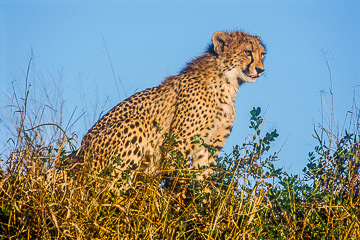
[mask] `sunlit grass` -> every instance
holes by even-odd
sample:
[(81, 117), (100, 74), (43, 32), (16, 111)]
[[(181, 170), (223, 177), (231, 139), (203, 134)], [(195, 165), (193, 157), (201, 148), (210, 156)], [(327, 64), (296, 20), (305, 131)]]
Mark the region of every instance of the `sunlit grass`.
[[(133, 187), (126, 190), (108, 189), (115, 173), (109, 170), (110, 175), (98, 174), (91, 171), (90, 161), (69, 165), (66, 158), (68, 146), (74, 144), (73, 133), (66, 131), (56, 122), (33, 125), (34, 121), (28, 121), (27, 94), (22, 104), (17, 106), (16, 134), (11, 152), (6, 158), (3, 170), (0, 174), (0, 239), (360, 239), (360, 213), (359, 190), (360, 150), (358, 125), (348, 131), (341, 137), (336, 137), (319, 125), (314, 134), (319, 143), (309, 155), (308, 164), (304, 166), (303, 177), (287, 174), (284, 170), (274, 167), (274, 161), (278, 160), (277, 152), (271, 149), (271, 143), (275, 141), (278, 135), (277, 130), (263, 133), (263, 121), (260, 108), (255, 108), (251, 111), (250, 124), (253, 134), (245, 144), (234, 146), (232, 152), (217, 160), (213, 175), (202, 181), (196, 180), (199, 172), (187, 169), (187, 163), (173, 151), (176, 144), (176, 135), (167, 136), (163, 146), (164, 163), (159, 171), (161, 174), (131, 178), (133, 171), (120, 173), (118, 183), (119, 187), (126, 183)], [(46, 128), (55, 128), (50, 141), (45, 141), (43, 137)], [(353, 118), (359, 121), (359, 115), (354, 113)], [(211, 151), (211, 145), (202, 145)]]

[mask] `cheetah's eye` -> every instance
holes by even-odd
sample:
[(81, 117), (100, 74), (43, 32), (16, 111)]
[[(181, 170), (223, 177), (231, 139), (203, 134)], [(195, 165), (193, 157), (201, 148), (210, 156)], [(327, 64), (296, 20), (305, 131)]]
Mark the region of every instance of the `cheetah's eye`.
[(252, 51), (250, 50), (246, 50), (244, 51), (247, 56), (252, 56)]

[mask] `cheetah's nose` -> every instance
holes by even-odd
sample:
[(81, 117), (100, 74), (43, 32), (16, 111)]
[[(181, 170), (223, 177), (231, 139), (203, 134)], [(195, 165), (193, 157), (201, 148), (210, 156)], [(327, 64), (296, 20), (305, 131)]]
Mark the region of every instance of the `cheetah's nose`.
[(256, 66), (256, 70), (257, 74), (260, 74), (265, 71), (264, 70), (263, 68), (257, 68)]

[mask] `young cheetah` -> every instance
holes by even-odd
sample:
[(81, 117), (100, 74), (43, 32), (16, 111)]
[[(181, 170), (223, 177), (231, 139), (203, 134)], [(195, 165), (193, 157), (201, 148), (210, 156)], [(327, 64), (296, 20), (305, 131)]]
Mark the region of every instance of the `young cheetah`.
[[(156, 170), (162, 156), (160, 147), (164, 140), (164, 133), (176, 134), (178, 143), (176, 151), (186, 159), (191, 159), (193, 167), (204, 166), (210, 166), (216, 162), (207, 149), (194, 141), (194, 135), (203, 139), (205, 143), (212, 144), (216, 150), (215, 156), (219, 153), (231, 131), (235, 117), (235, 101), (239, 86), (244, 82), (253, 83), (264, 71), (263, 63), (265, 50), (259, 37), (250, 35), (239, 31), (227, 33), (219, 31), (213, 34), (211, 47), (202, 55), (190, 62), (178, 75), (169, 77), (159, 86), (139, 92), (128, 98), (113, 108), (94, 125), (83, 138), (81, 146), (77, 151), (69, 156), (73, 158), (90, 159), (92, 168), (98, 172), (111, 164), (119, 171), (123, 170), (134, 164), (138, 165), (140, 170), (146, 172), (152, 172)], [(115, 157), (120, 157), (122, 164), (116, 164), (120, 161), (114, 161)], [(161, 131), (154, 127), (154, 122), (160, 127)]]

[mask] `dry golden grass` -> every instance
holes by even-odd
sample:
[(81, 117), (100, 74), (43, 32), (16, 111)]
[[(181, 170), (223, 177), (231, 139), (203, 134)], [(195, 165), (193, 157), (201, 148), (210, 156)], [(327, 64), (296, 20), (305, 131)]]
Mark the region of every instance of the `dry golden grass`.
[[(303, 171), (304, 177), (288, 174), (273, 164), (278, 158), (276, 153), (270, 154), (270, 145), (278, 135), (276, 130), (263, 134), (262, 129), (263, 120), (260, 115), (260, 107), (251, 111), (250, 125), (255, 134), (245, 144), (234, 147), (233, 152), (217, 160), (213, 175), (203, 181), (196, 180), (197, 172), (186, 169), (187, 164), (172, 150), (176, 140), (175, 136), (168, 136), (164, 144), (164, 164), (157, 176), (143, 176), (135, 182), (130, 176), (133, 171), (115, 173), (109, 169), (108, 174), (97, 174), (91, 171), (91, 159), (85, 163), (67, 164), (66, 151), (73, 142), (73, 134), (65, 132), (58, 123), (32, 125), (28, 118), (26, 95), (23, 106), (18, 106), (18, 118), (13, 146), (0, 173), (0, 239), (360, 239), (360, 211), (359, 184), (360, 158), (359, 125), (350, 133), (346, 132), (343, 138), (337, 139), (328, 131), (320, 127), (315, 136), (320, 141), (314, 152), (309, 154), (309, 162)], [(132, 188), (125, 191), (109, 191), (109, 183), (117, 173), (119, 186), (129, 182)], [(45, 141), (44, 131), (49, 127), (54, 129), (51, 141)], [(211, 146), (203, 144), (211, 153)], [(329, 136), (326, 144), (323, 135)]]

